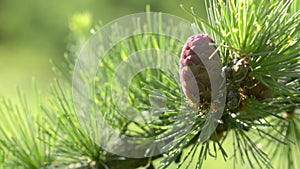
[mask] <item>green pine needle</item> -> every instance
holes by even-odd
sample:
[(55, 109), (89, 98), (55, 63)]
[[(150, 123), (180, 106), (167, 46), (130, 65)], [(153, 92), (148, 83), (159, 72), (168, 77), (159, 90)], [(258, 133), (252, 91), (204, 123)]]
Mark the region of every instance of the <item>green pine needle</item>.
[(18, 90), (20, 101), (20, 105), (15, 105), (11, 102), (6, 99), (2, 98), (0, 112), (2, 115), (0, 127), (0, 137), (1, 135), (0, 144), (0, 149), (5, 159), (5, 166), (9, 168), (18, 168), (35, 169), (39, 169), (51, 165), (55, 157), (52, 153), (52, 147), (48, 143), (53, 143), (53, 137), (46, 132), (42, 130), (42, 125), (45, 120), (42, 115), (41, 104), (39, 101), (36, 104), (37, 110), (30, 109), (23, 94)]

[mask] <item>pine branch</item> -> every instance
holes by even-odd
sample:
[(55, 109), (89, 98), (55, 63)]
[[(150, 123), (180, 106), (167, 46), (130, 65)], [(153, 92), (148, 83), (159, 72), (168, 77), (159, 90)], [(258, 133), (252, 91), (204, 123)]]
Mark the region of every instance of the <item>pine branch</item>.
[[(51, 88), (51, 96), (47, 97), (48, 104), (37, 103), (38, 110), (34, 114), (21, 96), (21, 106), (16, 106), (3, 99), (0, 111), (4, 119), (0, 126), (0, 166), (2, 160), (5, 167), (42, 168), (97, 168), (110, 169), (146, 167), (148, 169), (154, 169), (153, 161), (162, 159), (159, 168), (168, 168), (172, 162), (178, 163), (178, 168), (200, 168), (208, 157), (216, 158), (219, 151), (225, 160), (229, 157), (223, 146), (223, 142), (232, 133), (233, 159), (253, 168), (272, 168), (273, 161), (283, 158), (281, 154), (286, 153), (281, 168), (299, 168), (300, 120), (299, 110), (300, 106), (300, 53), (299, 33), (300, 25), (300, 13), (297, 2), (289, 1), (261, 0), (221, 1), (206, 1), (208, 20), (198, 16), (195, 10), (184, 9), (193, 16), (195, 21), (193, 28), (197, 31), (211, 35), (209, 48), (222, 57), (223, 73), (226, 77), (227, 100), (225, 109), (214, 133), (206, 141), (201, 138), (207, 119), (213, 115), (209, 110), (209, 97), (205, 97), (192, 107), (189, 103), (194, 101), (187, 92), (183, 93), (178, 79), (180, 51), (184, 44), (176, 39), (154, 34), (138, 34), (121, 41), (110, 49), (99, 65), (100, 70), (94, 78), (94, 86), (88, 85), (86, 75), (79, 76), (86, 90), (93, 95), (88, 101), (94, 106), (87, 107), (85, 116), (79, 115), (72, 101), (74, 92), (78, 92), (81, 97), (87, 93), (79, 93), (83, 88), (72, 88), (70, 76), (75, 65), (74, 55), (87, 37), (82, 29), (90, 29), (90, 15), (78, 15), (73, 18), (72, 29), (74, 38), (66, 55), (66, 64), (58, 71), (59, 77), (69, 77), (55, 81)], [(96, 142), (104, 138), (108, 144), (113, 140), (105, 135), (104, 126), (97, 126), (98, 117), (94, 110), (95, 106), (101, 113), (101, 120), (117, 129), (120, 134), (113, 139), (124, 136), (139, 138), (160, 136), (167, 141), (174, 139), (172, 143), (158, 148), (165, 149), (165, 153), (149, 157), (135, 158), (118, 156), (108, 151)], [(175, 73), (171, 76), (163, 71), (154, 69), (149, 69), (136, 73), (128, 86), (128, 95), (124, 96), (124, 86), (114, 82), (124, 82), (134, 70), (135, 65), (144, 63), (168, 64)], [(197, 59), (196, 70), (201, 63), (194, 54), (198, 45), (203, 45), (203, 40), (199, 43), (185, 45), (189, 65)], [(192, 74), (196, 75), (201, 72), (200, 85), (204, 84), (205, 92), (209, 93), (212, 88), (206, 84), (207, 77), (202, 68)], [(129, 57), (132, 51), (143, 51), (149, 48), (154, 49), (143, 58), (134, 59)], [(149, 16), (147, 24), (140, 26), (138, 19), (133, 21), (137, 28), (137, 32), (152, 29), (153, 24)], [(163, 50), (175, 55), (176, 64), (160, 60), (158, 56), (164, 56)], [(129, 151), (125, 143), (116, 143), (113, 148), (121, 151)], [(121, 30), (116, 24), (110, 40), (116, 39)], [(120, 75), (116, 74), (125, 59), (128, 68)], [(158, 18), (158, 28), (162, 31), (162, 18)], [(138, 112), (131, 117), (123, 112)], [(173, 28), (169, 28), (168, 32), (181, 32)], [(174, 131), (169, 131), (172, 125), (179, 127)], [(137, 146), (146, 144), (138, 141), (134, 142)], [(191, 94), (196, 97), (201, 94), (197, 91)], [(103, 46), (99, 45), (99, 52), (104, 52)], [(100, 41), (109, 40), (102, 37), (97, 37)], [(188, 131), (185, 127), (188, 122), (191, 127)], [(169, 137), (170, 133), (177, 137)], [(136, 152), (138, 147), (131, 149)], [(114, 81), (115, 75), (119, 81)], [(88, 19), (88, 23), (81, 22)], [(89, 69), (88, 65), (82, 69)], [(80, 118), (85, 119), (84, 124)], [(95, 34), (96, 30), (90, 31)], [(126, 102), (121, 101), (125, 98)]]
[[(254, 142), (248, 135), (247, 131), (257, 129), (260, 138), (262, 133), (271, 140), (278, 140), (272, 135), (268, 135), (265, 131), (259, 128), (268, 126), (273, 129), (273, 125), (266, 118), (272, 116), (280, 120), (286, 120), (279, 115), (284, 111), (294, 105), (299, 103), (298, 92), (292, 84), (284, 82), (286, 80), (284, 76), (288, 75), (292, 78), (300, 76), (295, 70), (299, 67), (296, 60), (300, 58), (295, 52), (299, 48), (298, 43), (291, 43), (287, 47), (286, 45), (294, 35), (293, 31), (297, 30), (298, 14), (296, 14), (290, 19), (286, 20), (287, 24), (278, 24), (278, 15), (282, 16), (282, 22), (287, 14), (290, 4), (281, 2), (276, 3), (263, 1), (258, 4), (249, 5), (250, 2), (233, 3), (225, 4), (214, 1), (209, 5), (207, 5), (209, 12), (209, 24), (195, 16), (197, 25), (207, 31), (211, 28), (210, 34), (214, 37), (216, 45), (220, 45), (220, 53), (223, 58), (225, 66), (234, 70), (226, 74), (229, 74), (228, 78), (229, 90), (239, 94), (241, 91), (234, 88), (245, 85), (241, 95), (250, 95), (250, 97), (243, 98), (241, 106), (236, 106), (236, 108), (228, 108), (229, 112), (225, 112), (222, 118), (224, 125), (219, 125), (217, 129), (216, 137), (213, 142), (214, 147), (218, 146), (225, 159), (227, 155), (219, 141), (222, 137), (223, 133), (227, 134), (230, 130), (234, 130), (235, 149), (235, 155), (241, 157), (241, 160), (253, 167), (257, 164), (260, 168), (264, 163), (268, 169), (272, 167), (267, 156)], [(170, 84), (177, 84), (160, 72), (150, 71), (136, 77), (136, 81), (133, 81), (130, 88), (131, 94), (131, 103), (134, 107), (143, 105), (142, 110), (148, 110), (150, 102), (145, 97), (151, 94), (152, 89), (161, 88), (170, 97), (177, 97), (180, 93), (174, 93)], [(108, 91), (102, 84), (106, 83), (105, 79), (109, 79), (115, 70), (115, 65), (118, 65), (122, 59), (126, 58), (131, 50), (138, 51), (142, 50), (148, 46), (156, 45), (160, 37), (135, 36), (131, 39), (122, 41), (120, 45), (115, 47), (108, 55), (107, 60), (104, 59), (102, 68), (108, 69), (97, 77), (98, 91)], [(191, 154), (191, 159), (195, 158), (196, 151), (200, 149), (200, 153), (196, 167), (201, 167), (207, 155), (212, 153), (208, 150), (211, 144), (208, 142), (200, 143), (198, 139), (202, 127), (204, 123), (200, 118), (194, 125), (194, 129), (189, 132), (184, 138), (178, 139), (178, 143), (174, 145), (161, 163), (162, 168), (168, 167), (172, 161), (180, 158), (183, 149), (191, 145), (192, 149), (183, 159), (178, 167), (179, 169)], [(123, 130), (128, 134), (133, 136), (146, 135), (152, 135), (154, 131), (164, 131), (161, 127), (172, 123), (172, 116), (168, 115), (159, 123), (144, 126), (130, 121), (122, 121), (122, 115), (110, 113), (111, 115), (107, 120), (111, 122), (114, 126)], [(149, 161), (159, 157), (135, 159), (131, 158), (122, 158), (114, 156), (106, 156), (104, 151), (99, 148), (100, 155), (94, 155), (83, 152), (77, 155), (84, 154), (95, 162), (95, 166), (99, 165), (103, 167), (116, 168), (121, 168), (125, 166), (128, 168), (133, 168), (150, 164)], [(109, 104), (107, 99), (108, 93), (98, 93), (96, 102), (100, 106), (106, 108), (114, 109), (113, 105)], [(176, 47), (167, 45), (166, 39), (157, 46), (163, 50), (163, 46), (169, 46), (169, 50), (176, 51)], [(138, 132), (127, 127), (134, 123), (135, 128), (139, 128), (143, 132)], [(292, 26), (294, 28), (287, 39), (285, 30), (289, 30)], [(257, 7), (259, 15), (254, 15), (250, 11)], [(227, 103), (237, 96), (228, 94)], [(172, 106), (169, 111), (179, 112), (178, 107)], [(236, 71), (247, 65), (246, 76), (243, 71)], [(267, 91), (272, 89), (271, 95), (261, 94), (262, 91)], [(274, 23), (265, 28), (260, 26), (267, 23)], [(224, 22), (217, 23), (216, 21), (224, 16)], [(287, 64), (282, 64), (282, 68), (278, 68), (278, 63), (285, 62), (286, 60)], [(235, 16), (239, 16), (237, 22), (231, 23)], [(261, 29), (250, 29), (251, 25), (255, 25)], [(282, 37), (282, 41), (274, 40), (275, 37)], [(259, 83), (258, 87), (251, 89), (252, 85), (255, 85)], [(269, 3), (271, 8), (263, 8), (262, 6), (268, 6)], [(244, 57), (251, 57), (239, 62)], [(69, 128), (63, 133), (70, 133)], [(285, 142), (279, 140), (277, 142), (285, 144)], [(219, 12), (213, 12), (213, 10), (219, 9)], [(140, 43), (146, 39), (146, 44)], [(281, 78), (283, 82), (287, 86), (282, 85)], [(226, 31), (227, 35), (221, 36)], [(118, 145), (121, 150), (123, 145)], [(171, 82), (161, 84), (162, 80), (164, 82)], [(177, 103), (176, 99), (171, 101)], [(240, 81), (247, 81), (242, 84)], [(266, 40), (261, 38), (266, 36)], [(252, 77), (247, 80), (247, 76)], [(252, 80), (253, 76), (257, 80)], [(66, 95), (62, 92), (61, 96)], [(71, 111), (65, 111), (66, 114)], [(284, 26), (279, 29), (280, 25)], [(201, 23), (197, 23), (199, 19)], [(186, 166), (190, 166), (191, 162)], [(272, 60), (271, 65), (269, 60)], [(282, 30), (277, 32), (278, 29)]]

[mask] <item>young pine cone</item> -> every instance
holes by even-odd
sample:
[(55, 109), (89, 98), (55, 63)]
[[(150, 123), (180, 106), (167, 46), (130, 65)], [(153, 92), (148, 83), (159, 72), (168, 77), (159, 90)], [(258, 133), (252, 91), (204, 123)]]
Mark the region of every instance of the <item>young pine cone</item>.
[(221, 68), (219, 68), (220, 57), (218, 53), (215, 46), (209, 44), (214, 42), (211, 37), (205, 34), (197, 34), (199, 35), (194, 35), (189, 38), (185, 44), (182, 50), (180, 61), (180, 81), (184, 92), (188, 100), (192, 103), (192, 107), (199, 107), (200, 103), (207, 102), (211, 102), (211, 93), (212, 85), (220, 85), (220, 83), (215, 81), (211, 84), (210, 79), (211, 76), (218, 77), (221, 75)]

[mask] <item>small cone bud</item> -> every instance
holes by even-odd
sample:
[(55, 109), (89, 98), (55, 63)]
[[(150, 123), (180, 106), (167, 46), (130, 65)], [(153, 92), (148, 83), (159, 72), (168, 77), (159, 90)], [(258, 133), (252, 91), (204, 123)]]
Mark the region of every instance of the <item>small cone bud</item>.
[[(209, 44), (214, 42), (208, 35), (204, 34), (199, 34), (190, 37), (185, 44), (182, 50), (180, 61), (180, 79), (183, 90), (187, 98), (194, 106), (198, 107), (201, 102), (206, 101), (210, 102), (211, 96), (211, 85), (210, 80), (207, 69), (215, 66), (214, 62), (219, 61), (219, 53), (214, 51), (216, 50), (215, 46)], [(221, 70), (212, 71), (219, 77)], [(217, 84), (211, 84), (214, 85), (219, 85)]]

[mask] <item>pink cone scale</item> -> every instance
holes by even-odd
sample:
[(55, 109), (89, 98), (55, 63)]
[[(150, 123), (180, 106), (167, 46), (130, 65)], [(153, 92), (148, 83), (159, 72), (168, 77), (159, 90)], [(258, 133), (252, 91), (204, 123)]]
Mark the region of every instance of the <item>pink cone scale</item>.
[[(182, 51), (179, 63), (180, 63), (180, 80), (182, 88), (186, 97), (188, 101), (192, 103), (193, 106), (199, 107), (200, 103), (205, 101), (209, 102), (211, 97), (211, 85), (210, 80), (207, 69), (213, 67), (215, 61), (219, 59), (219, 55), (216, 51), (216, 47), (210, 44), (214, 42), (210, 36), (206, 34), (198, 34), (190, 37), (184, 45)], [(219, 74), (221, 72), (215, 71)]]

